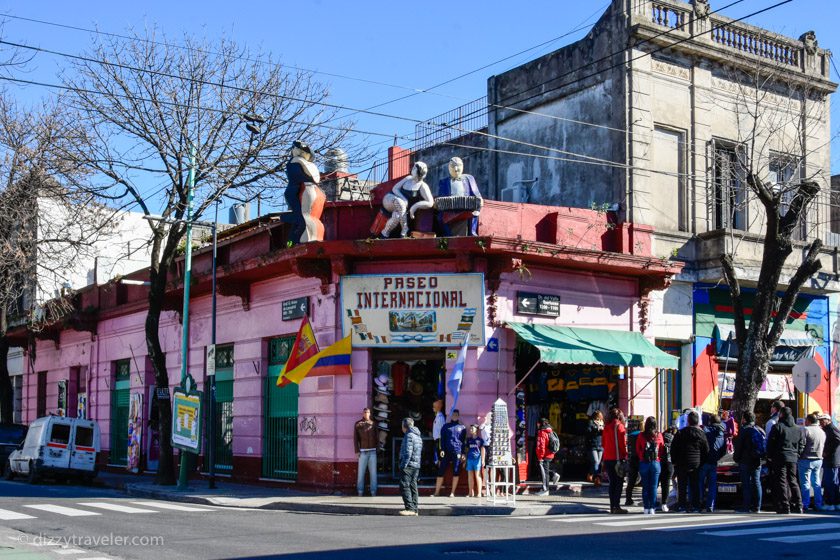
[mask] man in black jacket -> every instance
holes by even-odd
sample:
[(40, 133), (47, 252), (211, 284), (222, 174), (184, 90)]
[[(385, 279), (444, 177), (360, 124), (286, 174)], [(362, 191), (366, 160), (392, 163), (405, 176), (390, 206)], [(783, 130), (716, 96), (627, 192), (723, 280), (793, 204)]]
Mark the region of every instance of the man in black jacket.
[[(734, 450), (733, 459), (739, 466), (743, 496), (742, 509), (737, 511), (744, 513), (756, 513), (760, 511), (762, 500), (762, 490), (760, 477), (761, 473), (761, 461), (766, 455), (766, 436), (763, 430), (755, 424), (755, 414), (751, 412), (745, 412), (742, 417), (741, 429), (734, 443)], [(763, 443), (765, 449), (757, 448), (756, 442)]]
[[(699, 482), (699, 468), (706, 460), (709, 450), (708, 442), (704, 432), (699, 427), (699, 415), (696, 411), (692, 411), (687, 416), (688, 426), (679, 431), (675, 436), (671, 448), (671, 456), (676, 468), (678, 483), (678, 507), (671, 511), (700, 511), (700, 500), (702, 493)], [(691, 507), (687, 507), (687, 490), (690, 485)]]
[(795, 424), (792, 411), (789, 407), (784, 407), (779, 414), (779, 421), (772, 429), (768, 437), (768, 456), (773, 462), (773, 474), (777, 508), (778, 514), (802, 513), (802, 497), (798, 482), (798, 460), (805, 446), (805, 440), (802, 430)]
[(840, 511), (840, 429), (832, 423), (831, 418), (828, 414), (821, 414), (818, 418), (820, 425), (826, 434), (826, 440), (823, 451), (823, 475), (822, 479), (823, 495), (823, 511)]

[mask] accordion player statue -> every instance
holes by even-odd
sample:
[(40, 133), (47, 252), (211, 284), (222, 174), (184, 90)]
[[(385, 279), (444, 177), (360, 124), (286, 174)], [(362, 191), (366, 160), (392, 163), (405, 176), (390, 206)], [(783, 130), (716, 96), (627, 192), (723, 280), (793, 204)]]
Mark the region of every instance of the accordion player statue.
[(450, 177), (439, 181), (437, 196), (435, 200), (435, 207), (438, 213), (438, 220), (443, 236), (478, 236), (478, 218), (484, 202), (473, 175), (463, 174), (463, 161), (457, 157), (452, 157), (448, 166)]

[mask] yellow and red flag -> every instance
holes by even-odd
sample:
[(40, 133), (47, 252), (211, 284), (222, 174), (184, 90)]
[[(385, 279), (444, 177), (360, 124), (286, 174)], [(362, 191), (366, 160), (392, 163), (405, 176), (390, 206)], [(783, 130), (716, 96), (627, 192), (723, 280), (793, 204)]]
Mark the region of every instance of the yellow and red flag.
[(283, 387), (293, 381), (286, 377), (286, 373), (294, 370), (309, 359), (318, 354), (319, 350), (313, 329), (307, 315), (305, 315), (302, 320), (301, 325), (288, 359), (280, 373), (276, 382), (277, 387)]
[(299, 384), (306, 376), (314, 377), (325, 375), (352, 375), (351, 360), (352, 350), (351, 339), (349, 335), (307, 359), (294, 368), (287, 367), (284, 371), (285, 380)]

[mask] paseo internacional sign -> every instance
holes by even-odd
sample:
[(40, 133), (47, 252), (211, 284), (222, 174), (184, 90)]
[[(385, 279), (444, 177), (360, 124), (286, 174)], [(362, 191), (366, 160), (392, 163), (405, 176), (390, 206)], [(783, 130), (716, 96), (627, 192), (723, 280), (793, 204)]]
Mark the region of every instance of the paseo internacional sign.
[(195, 383), (192, 376), (188, 375), (183, 385), (176, 387), (173, 392), (172, 413), (172, 429), (171, 442), (173, 446), (188, 452), (199, 454), (201, 450), (202, 432), (201, 428), (202, 410), (202, 392), (195, 390)]
[(341, 279), (341, 299), (344, 335), (352, 334), (352, 346), (357, 347), (420, 347), (461, 346), (467, 336), (469, 346), (485, 345), (484, 288), (484, 275), (480, 273), (459, 274), (390, 274), (348, 275)]

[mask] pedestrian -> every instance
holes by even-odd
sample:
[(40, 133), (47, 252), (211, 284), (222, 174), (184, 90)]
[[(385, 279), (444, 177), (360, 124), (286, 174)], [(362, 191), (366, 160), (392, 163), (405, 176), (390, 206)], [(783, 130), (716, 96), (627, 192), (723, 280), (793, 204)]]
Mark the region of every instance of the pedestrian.
[[(678, 505), (673, 511), (677, 512), (686, 511), (700, 511), (701, 507), (700, 498), (701, 494), (699, 482), (700, 468), (705, 462), (709, 451), (709, 445), (704, 432), (699, 428), (700, 416), (697, 411), (691, 410), (686, 417), (687, 426), (679, 431), (674, 437), (671, 448), (671, 453), (677, 475), (678, 489)], [(691, 505), (688, 504), (688, 493), (690, 487)]]
[(742, 507), (736, 511), (740, 513), (757, 513), (761, 510), (762, 500), (761, 469), (762, 461), (766, 456), (766, 435), (760, 426), (755, 425), (755, 413), (747, 411), (742, 416), (742, 425), (739, 435), (735, 438), (733, 460), (738, 463), (742, 489)]
[(620, 503), (628, 453), (626, 434), (626, 429), (624, 424), (625, 418), (623, 412), (617, 408), (612, 408), (609, 412), (608, 421), (605, 425), (603, 433), (603, 445), (604, 449), (603, 458), (604, 464), (609, 480), (609, 490), (610, 514), (628, 514), (627, 510), (620, 507)]
[(466, 467), (468, 482), (469, 497), (480, 497), (482, 486), (482, 469), (485, 462), (485, 440), (481, 437), (477, 424), (471, 424), (466, 441), (467, 452), (466, 457)]
[(789, 407), (783, 407), (779, 413), (778, 421), (773, 427), (768, 437), (767, 447), (768, 455), (773, 464), (774, 490), (776, 497), (776, 506), (778, 514), (802, 513), (802, 497), (797, 479), (798, 461), (805, 446), (805, 438), (801, 429), (795, 424), (792, 411)]
[(360, 497), (364, 495), (365, 477), (366, 470), (369, 474), (371, 496), (376, 496), (377, 490), (377, 457), (378, 431), (375, 424), (371, 418), (371, 408), (363, 408), (362, 419), (356, 422), (354, 430), (354, 446), (358, 461), (357, 484), (357, 492)]
[(831, 418), (828, 414), (822, 414), (817, 418), (826, 436), (823, 452), (823, 475), (822, 479), (823, 499), (823, 510), (828, 511), (840, 511), (840, 429), (832, 423)]
[(414, 425), (413, 418), (407, 417), (402, 420), (402, 430), (404, 434), (399, 456), (400, 478), (400, 489), (405, 508), (398, 514), (406, 516), (415, 516), (419, 514), (418, 480), (422, 451), (422, 440), (419, 430)]
[(714, 512), (717, 493), (717, 468), (719, 460), (726, 454), (725, 428), (719, 415), (712, 415), (708, 423), (704, 428), (709, 450), (700, 472), (700, 489), (702, 493), (701, 502), (705, 499), (706, 513)]
[(541, 418), (539, 422), (539, 430), (537, 434), (536, 449), (536, 455), (540, 469), (542, 484), (542, 489), (534, 495), (540, 496), (549, 495), (549, 484), (559, 482), (560, 477), (558, 473), (554, 472), (551, 465), (556, 453), (559, 448), (559, 441), (553, 431), (550, 423), (547, 418)]
[(631, 418), (627, 423), (627, 429), (628, 433), (627, 440), (628, 450), (633, 451), (629, 453), (628, 464), (628, 472), (626, 477), (625, 506), (634, 506), (635, 502), (632, 497), (633, 491), (640, 481), (639, 473), (640, 461), (635, 451), (637, 439), (642, 430), (639, 421)]
[[(490, 466), (492, 454), (492, 435), (491, 431), (492, 421), (492, 410), (483, 416), (478, 416), (477, 418), (479, 429), (479, 434), (484, 443), (484, 458), (483, 463), (484, 467), (482, 473), (482, 481), (488, 481), (490, 474)], [(486, 495), (486, 485), (479, 488), (480, 497)]]
[(726, 445), (726, 453), (730, 454), (734, 452), (734, 438), (737, 437), (739, 430), (738, 424), (734, 417), (729, 410), (722, 410), (720, 414), (721, 416), (721, 422), (724, 427), (724, 433)]
[(439, 497), (446, 473), (451, 464), (453, 476), (450, 497), (454, 497), (458, 485), (462, 463), (465, 457), (464, 455), (466, 435), (466, 428), (460, 421), (460, 414), (458, 409), (453, 409), (449, 421), (442, 427), (440, 435), (441, 446), (439, 467), (434, 495)]
[(809, 414), (806, 418), (806, 425), (804, 429), (805, 445), (798, 462), (799, 482), (803, 505), (803, 510), (807, 510), (811, 502), (811, 491), (813, 487), (813, 509), (821, 511), (823, 507), (822, 485), (821, 481), (824, 447), (826, 436), (825, 432), (819, 427), (816, 414)]
[(603, 414), (600, 410), (596, 410), (592, 415), (588, 425), (586, 437), (590, 470), (587, 476), (587, 482), (593, 482), (595, 486), (600, 486), (601, 482), (601, 465), (603, 457), (603, 451), (602, 436), (604, 428)]
[(671, 489), (671, 485), (674, 474), (674, 467), (671, 454), (671, 447), (674, 437), (678, 430), (677, 429), (676, 423), (672, 423), (668, 430), (662, 433), (664, 450), (660, 458), (660, 463), (661, 471), (660, 476), (661, 498), (660, 511), (666, 513), (670, 510), (667, 504)]
[(777, 400), (772, 402), (770, 407), (771, 415), (767, 421), (764, 428), (765, 434), (769, 437), (772, 429), (774, 425), (778, 422), (780, 413), (784, 405), (781, 401)]
[(649, 515), (655, 515), (657, 490), (661, 469), (660, 459), (664, 451), (664, 440), (657, 427), (657, 420), (653, 417), (649, 417), (645, 420), (644, 429), (637, 438), (635, 446), (635, 453), (639, 461), (639, 471), (641, 478), (644, 514)]

